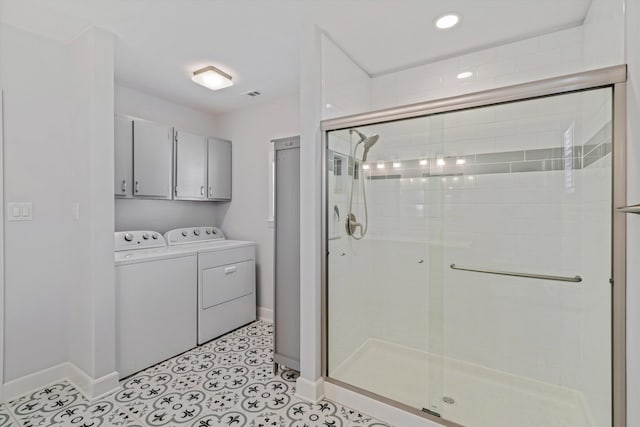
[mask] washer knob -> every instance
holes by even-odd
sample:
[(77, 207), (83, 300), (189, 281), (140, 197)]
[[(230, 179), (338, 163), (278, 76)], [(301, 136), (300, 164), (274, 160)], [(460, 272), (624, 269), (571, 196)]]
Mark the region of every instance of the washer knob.
[(143, 233), (142, 237), (144, 240), (148, 240), (149, 238), (149, 234), (145, 232), (146, 233)]
[(156, 240), (158, 239), (158, 235), (157, 234), (153, 234), (152, 237), (155, 241)]
[(214, 229), (212, 229), (212, 234), (215, 234), (213, 235), (217, 234), (216, 230)]
[(209, 229), (208, 229), (206, 230), (206, 234), (209, 234), (207, 235), (211, 234), (211, 230)]
[(195, 236), (199, 236), (200, 235), (200, 231), (198, 229), (194, 229), (193, 232), (193, 233)]
[(183, 237), (187, 237), (188, 236), (188, 232), (186, 231), (184, 231), (181, 233)]
[(129, 233), (126, 233), (124, 236), (124, 240), (128, 242), (131, 242), (133, 239), (133, 234)]

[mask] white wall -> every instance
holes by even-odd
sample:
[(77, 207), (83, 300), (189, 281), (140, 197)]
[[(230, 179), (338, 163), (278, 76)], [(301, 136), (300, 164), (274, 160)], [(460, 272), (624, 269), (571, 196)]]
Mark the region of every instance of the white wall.
[[(71, 104), (68, 100), (70, 52), (66, 47), (2, 24), (0, 28), (0, 84), (4, 91), (5, 202), (26, 201), (33, 202), (34, 218), (33, 222), (5, 222), (5, 344), (5, 382), (65, 361), (67, 357), (67, 314), (68, 305), (67, 284), (77, 280), (76, 258), (80, 254), (77, 246), (69, 243), (80, 239), (80, 224), (71, 220), (71, 202), (82, 198), (76, 185), (77, 175), (83, 159), (77, 154), (78, 141), (73, 139), (69, 128)], [(47, 64), (47, 73), (41, 71), (41, 64)]]
[[(141, 229), (147, 229), (157, 231), (162, 233), (174, 228), (209, 225), (218, 226), (221, 219), (217, 214), (216, 202), (174, 201), (130, 199), (115, 199), (115, 227), (117, 231)], [(140, 91), (116, 84), (115, 89), (115, 114), (127, 115), (173, 126), (197, 134), (220, 137), (220, 127), (217, 117), (176, 104)]]
[(321, 37), (322, 65), (332, 72), (323, 73), (323, 97), (322, 101), (323, 109), (323, 119), (348, 115), (371, 110), (371, 81), (368, 74), (345, 53), (333, 40), (323, 33)]
[[(113, 275), (113, 201), (111, 188), (113, 175), (113, 39), (101, 30), (89, 29), (68, 45), (52, 42), (3, 24), (0, 28), (0, 84), (5, 92), (4, 109), (5, 178), (6, 202), (29, 201), (33, 203), (33, 222), (6, 222), (5, 331), (5, 383), (70, 360), (89, 380), (112, 373), (115, 369)], [(73, 219), (71, 207), (79, 205), (80, 218)]]
[(591, 0), (591, 4), (583, 25), (584, 69), (595, 69), (623, 63), (625, 59), (625, 20), (624, 9), (631, 4), (634, 0)]
[[(583, 61), (582, 26), (564, 30), (503, 45), (385, 75), (374, 77), (372, 81), (372, 109), (382, 109), (412, 103), (447, 97), (577, 72), (584, 70)], [(467, 79), (457, 79), (457, 74), (464, 71), (471, 71), (474, 75)]]
[(299, 96), (293, 95), (251, 108), (229, 113), (217, 117), (220, 124), (219, 137), (232, 140), (233, 146), (232, 177), (232, 201), (218, 205), (218, 215), (221, 220), (220, 225), (227, 237), (231, 239), (256, 241), (257, 245), (257, 274), (258, 306), (269, 310), (273, 309), (273, 228), (267, 221), (269, 214), (269, 151), (273, 148), (270, 140), (299, 135)]
[[(640, 215), (629, 214), (627, 225), (627, 341), (627, 390), (628, 394), (627, 405), (628, 427), (640, 425), (640, 407), (637, 403), (640, 399), (640, 366), (638, 362), (640, 358), (640, 265), (637, 261), (640, 257)], [(636, 1), (626, 1), (626, 61), (628, 65), (627, 104), (627, 200), (630, 205), (640, 203), (640, 25), (640, 4)]]
[(71, 116), (73, 137), (77, 144), (76, 153), (82, 160), (76, 167), (80, 172), (76, 175), (86, 179), (76, 179), (75, 186), (81, 194), (79, 224), (81, 228), (81, 236), (77, 242), (79, 254), (76, 264), (75, 279), (69, 283), (69, 360), (93, 378), (98, 378), (115, 372), (115, 307), (113, 249), (114, 200), (111, 196), (114, 170), (113, 133), (113, 35), (102, 30), (89, 28), (70, 43), (72, 72), (69, 99), (74, 103)]

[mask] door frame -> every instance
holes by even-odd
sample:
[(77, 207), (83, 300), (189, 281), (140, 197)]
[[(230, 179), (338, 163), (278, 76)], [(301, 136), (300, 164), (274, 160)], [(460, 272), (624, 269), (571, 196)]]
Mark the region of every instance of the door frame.
[(0, 202), (1, 206), (0, 211), (0, 402), (4, 402), (4, 339), (5, 319), (4, 314), (5, 296), (5, 271), (4, 267), (5, 259), (5, 252), (4, 213), (5, 209), (4, 196), (4, 111), (3, 107), (4, 101), (2, 88), (0, 91)]
[(462, 95), (387, 109), (325, 120), (321, 122), (322, 144), (322, 184), (321, 267), (321, 371), (324, 381), (357, 393), (391, 406), (420, 416), (445, 426), (459, 426), (454, 423), (330, 377), (328, 371), (328, 255), (328, 185), (327, 162), (328, 132), (356, 127), (467, 109), (562, 94), (584, 90), (608, 87), (612, 89), (613, 101), (612, 124), (613, 128), (612, 145), (612, 253), (611, 268), (612, 300), (611, 304), (612, 322), (612, 427), (626, 427), (626, 256), (626, 214), (616, 209), (626, 205), (626, 96), (627, 64), (615, 66)]

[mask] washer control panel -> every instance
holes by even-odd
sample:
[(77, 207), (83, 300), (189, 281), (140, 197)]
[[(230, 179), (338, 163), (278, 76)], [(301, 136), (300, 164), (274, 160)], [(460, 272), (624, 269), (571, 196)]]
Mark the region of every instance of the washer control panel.
[(138, 231), (127, 231), (115, 232), (114, 237), (114, 251), (120, 251), (134, 249), (145, 249), (149, 248), (162, 247), (166, 246), (166, 242), (162, 234), (154, 231), (142, 230)]
[(171, 230), (164, 235), (168, 245), (184, 244), (189, 243), (204, 242), (222, 240), (226, 239), (223, 233), (218, 227), (204, 226), (197, 226), (195, 227), (190, 227)]

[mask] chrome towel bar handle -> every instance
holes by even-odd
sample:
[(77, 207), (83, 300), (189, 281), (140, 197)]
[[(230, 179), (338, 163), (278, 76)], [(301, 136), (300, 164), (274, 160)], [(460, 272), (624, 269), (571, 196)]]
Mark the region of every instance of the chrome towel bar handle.
[(582, 281), (581, 277), (577, 275), (573, 277), (563, 276), (544, 275), (527, 273), (504, 271), (487, 269), (483, 269), (470, 267), (462, 267), (455, 264), (450, 264), (450, 269), (457, 270), (473, 272), (517, 277), (530, 278), (544, 280), (560, 281), (577, 283)]

